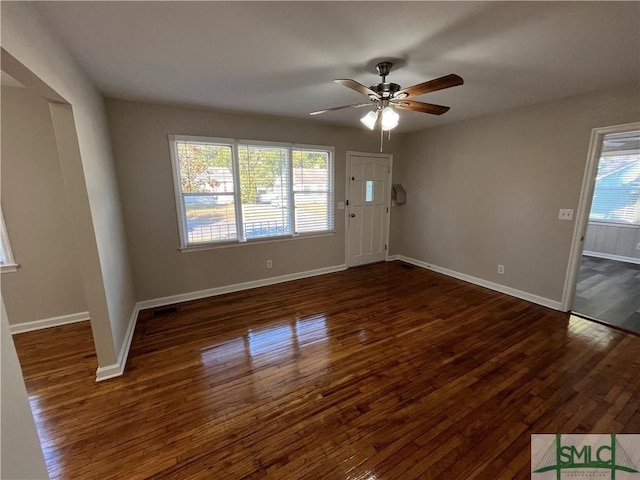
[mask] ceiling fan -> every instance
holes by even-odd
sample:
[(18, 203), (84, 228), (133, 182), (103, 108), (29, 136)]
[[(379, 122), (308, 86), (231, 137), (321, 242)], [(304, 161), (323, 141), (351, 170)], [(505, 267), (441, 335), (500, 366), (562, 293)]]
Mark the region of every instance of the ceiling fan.
[(404, 89), (396, 83), (386, 82), (386, 78), (389, 74), (393, 65), (391, 62), (379, 62), (376, 67), (378, 73), (382, 78), (381, 83), (367, 87), (352, 79), (337, 79), (333, 81), (368, 97), (368, 102), (352, 104), (311, 112), (312, 116), (338, 110), (350, 108), (360, 108), (368, 106), (375, 106), (375, 110), (371, 111), (360, 120), (372, 130), (378, 125), (385, 131), (390, 130), (398, 125), (399, 115), (392, 109), (408, 110), (437, 115), (441, 115), (448, 111), (450, 107), (415, 101), (407, 100), (427, 93), (460, 85), (464, 83), (460, 76), (452, 74), (412, 86)]

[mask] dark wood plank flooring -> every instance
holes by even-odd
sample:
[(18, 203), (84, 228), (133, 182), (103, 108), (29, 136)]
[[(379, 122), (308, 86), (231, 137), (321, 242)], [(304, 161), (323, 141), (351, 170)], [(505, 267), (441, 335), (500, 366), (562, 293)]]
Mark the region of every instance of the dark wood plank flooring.
[(587, 256), (582, 256), (573, 308), (574, 313), (607, 323), (640, 334), (640, 265)]
[(15, 340), (51, 477), (55, 479), (342, 479), (529, 479), (531, 433), (637, 433), (640, 429), (640, 337), (574, 317), (399, 262), (391, 262), (178, 305), (177, 313), (156, 317), (149, 310), (140, 314), (125, 376), (95, 384), (96, 361), (88, 322), (17, 335)]

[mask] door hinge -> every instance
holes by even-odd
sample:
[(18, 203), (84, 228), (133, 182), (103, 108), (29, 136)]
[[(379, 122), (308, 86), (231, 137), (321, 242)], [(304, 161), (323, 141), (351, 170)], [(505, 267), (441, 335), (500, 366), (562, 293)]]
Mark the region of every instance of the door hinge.
[(389, 213), (389, 207), (386, 207), (386, 213)]
[(349, 200), (346, 200), (345, 203), (346, 206), (349, 206)]
[(387, 246), (385, 243), (385, 252), (387, 250)]
[(391, 168), (392, 167), (388, 166), (388, 173), (391, 173)]

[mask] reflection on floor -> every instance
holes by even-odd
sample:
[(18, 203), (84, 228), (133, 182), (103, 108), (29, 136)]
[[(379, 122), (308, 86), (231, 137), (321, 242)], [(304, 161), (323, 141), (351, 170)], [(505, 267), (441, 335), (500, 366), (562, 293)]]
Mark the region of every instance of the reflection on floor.
[(469, 479), (530, 480), (531, 433), (637, 433), (640, 429), (640, 337), (400, 262), (384, 263), (178, 304), (175, 312), (145, 310), (140, 313), (124, 376), (96, 383), (90, 323), (85, 322), (15, 335), (15, 341), (51, 480), (184, 480), (356, 480)]
[(635, 332), (640, 333), (640, 265), (593, 257), (583, 256), (580, 268), (573, 310), (576, 313)]

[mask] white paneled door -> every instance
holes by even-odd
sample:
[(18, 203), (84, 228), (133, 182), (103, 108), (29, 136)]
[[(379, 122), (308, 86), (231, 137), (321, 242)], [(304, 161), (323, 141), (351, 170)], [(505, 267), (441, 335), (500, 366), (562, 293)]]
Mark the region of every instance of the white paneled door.
[(385, 260), (389, 225), (389, 216), (391, 169), (391, 155), (373, 155), (354, 153), (349, 152), (347, 166), (348, 171), (347, 244), (347, 265), (351, 267)]

